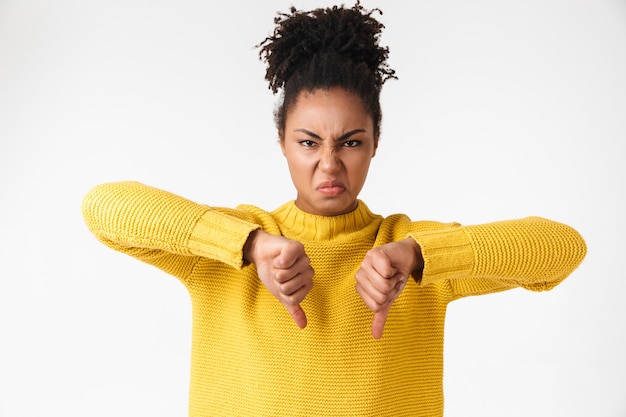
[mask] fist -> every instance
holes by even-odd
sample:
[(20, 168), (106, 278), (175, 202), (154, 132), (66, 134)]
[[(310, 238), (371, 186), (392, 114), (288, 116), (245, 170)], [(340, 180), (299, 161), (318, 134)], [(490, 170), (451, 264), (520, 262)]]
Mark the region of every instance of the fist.
[(244, 247), (244, 258), (255, 265), (259, 278), (270, 292), (275, 297), (282, 303), (300, 328), (307, 327), (307, 318), (300, 304), (312, 288), (314, 272), (309, 259), (305, 252), (302, 243), (280, 236), (275, 236), (260, 230), (255, 230), (250, 236)]
[(423, 264), (420, 247), (413, 238), (408, 238), (398, 242), (393, 242), (370, 250), (366, 255), (359, 269), (356, 273), (356, 290), (368, 308), (375, 313), (372, 324), (372, 334), (374, 338), (381, 338), (390, 308), (393, 303), (401, 293), (407, 282), (409, 276), (422, 268)]

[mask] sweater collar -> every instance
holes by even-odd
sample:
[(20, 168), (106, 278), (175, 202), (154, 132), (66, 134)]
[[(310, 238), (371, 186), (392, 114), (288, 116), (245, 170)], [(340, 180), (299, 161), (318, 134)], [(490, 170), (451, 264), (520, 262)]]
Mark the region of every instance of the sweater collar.
[(300, 241), (325, 241), (348, 238), (355, 232), (367, 233), (370, 228), (372, 233), (376, 233), (382, 219), (380, 215), (373, 214), (365, 204), (359, 200), (356, 209), (348, 213), (335, 216), (324, 216), (311, 214), (303, 211), (296, 206), (294, 201), (286, 203), (272, 212), (273, 216), (278, 223), (283, 235), (288, 238)]

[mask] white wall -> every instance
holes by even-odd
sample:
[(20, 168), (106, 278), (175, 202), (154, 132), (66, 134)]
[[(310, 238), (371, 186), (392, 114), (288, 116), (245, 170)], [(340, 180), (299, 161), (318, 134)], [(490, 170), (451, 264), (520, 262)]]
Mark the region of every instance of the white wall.
[[(181, 416), (186, 414), (190, 347), (190, 308), (185, 290), (173, 277), (101, 246), (87, 231), (80, 214), (80, 198), (96, 183), (127, 179), (141, 181), (207, 204), (229, 206), (248, 202), (271, 210), (294, 195), (271, 121), (274, 99), (263, 81), (264, 69), (252, 47), (270, 32), (275, 11), (285, 11), (292, 4), (284, 0), (238, 2), (82, 0), (0, 0), (0, 417), (77, 416)], [(413, 218), (476, 223), (537, 214), (567, 223), (581, 231), (589, 246), (588, 258), (568, 280), (551, 292), (539, 294), (517, 291), (457, 301), (449, 308), (446, 345), (446, 416), (626, 416), (626, 318), (624, 257), (626, 225), (624, 195), (626, 143), (626, 3), (622, 0), (433, 1), (363, 1), (366, 7), (383, 7), (384, 42), (391, 47), (391, 62), (401, 80), (385, 85), (383, 139), (362, 198), (381, 215), (404, 211)], [(295, 1), (299, 9), (328, 4), (320, 1)]]

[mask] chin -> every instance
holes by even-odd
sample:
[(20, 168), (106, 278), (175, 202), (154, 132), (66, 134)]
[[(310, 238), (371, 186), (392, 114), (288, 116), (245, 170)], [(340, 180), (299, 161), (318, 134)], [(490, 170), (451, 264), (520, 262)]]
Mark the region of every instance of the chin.
[(335, 216), (345, 214), (350, 212), (354, 210), (357, 206), (356, 200), (348, 202), (328, 201), (315, 207), (320, 215), (329, 216)]
[(323, 216), (335, 216), (348, 213), (354, 210), (358, 205), (356, 198), (346, 195), (342, 195), (335, 197), (325, 197), (315, 196), (318, 198), (309, 198), (311, 199), (301, 198), (300, 194), (295, 201), (297, 207), (303, 211), (311, 214)]

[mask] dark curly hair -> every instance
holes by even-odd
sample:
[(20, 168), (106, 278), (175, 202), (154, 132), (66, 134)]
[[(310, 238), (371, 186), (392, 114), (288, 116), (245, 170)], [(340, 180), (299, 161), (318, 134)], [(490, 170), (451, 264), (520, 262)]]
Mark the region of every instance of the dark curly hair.
[(375, 137), (379, 137), (382, 115), (379, 98), (382, 86), (389, 78), (396, 78), (395, 71), (386, 64), (390, 48), (379, 46), (379, 37), (384, 26), (371, 15), (376, 11), (382, 15), (379, 9), (366, 11), (358, 0), (353, 7), (336, 6), (308, 11), (299, 11), (293, 6), (288, 13), (279, 13), (274, 21), (276, 25), (273, 34), (257, 45), (260, 59), (266, 62), (267, 68), (265, 77), (273, 94), (282, 89), (282, 97), (275, 111), (275, 121), (280, 132), (284, 131), (286, 115), (302, 91), (309, 91), (339, 87), (360, 97), (373, 118)]

